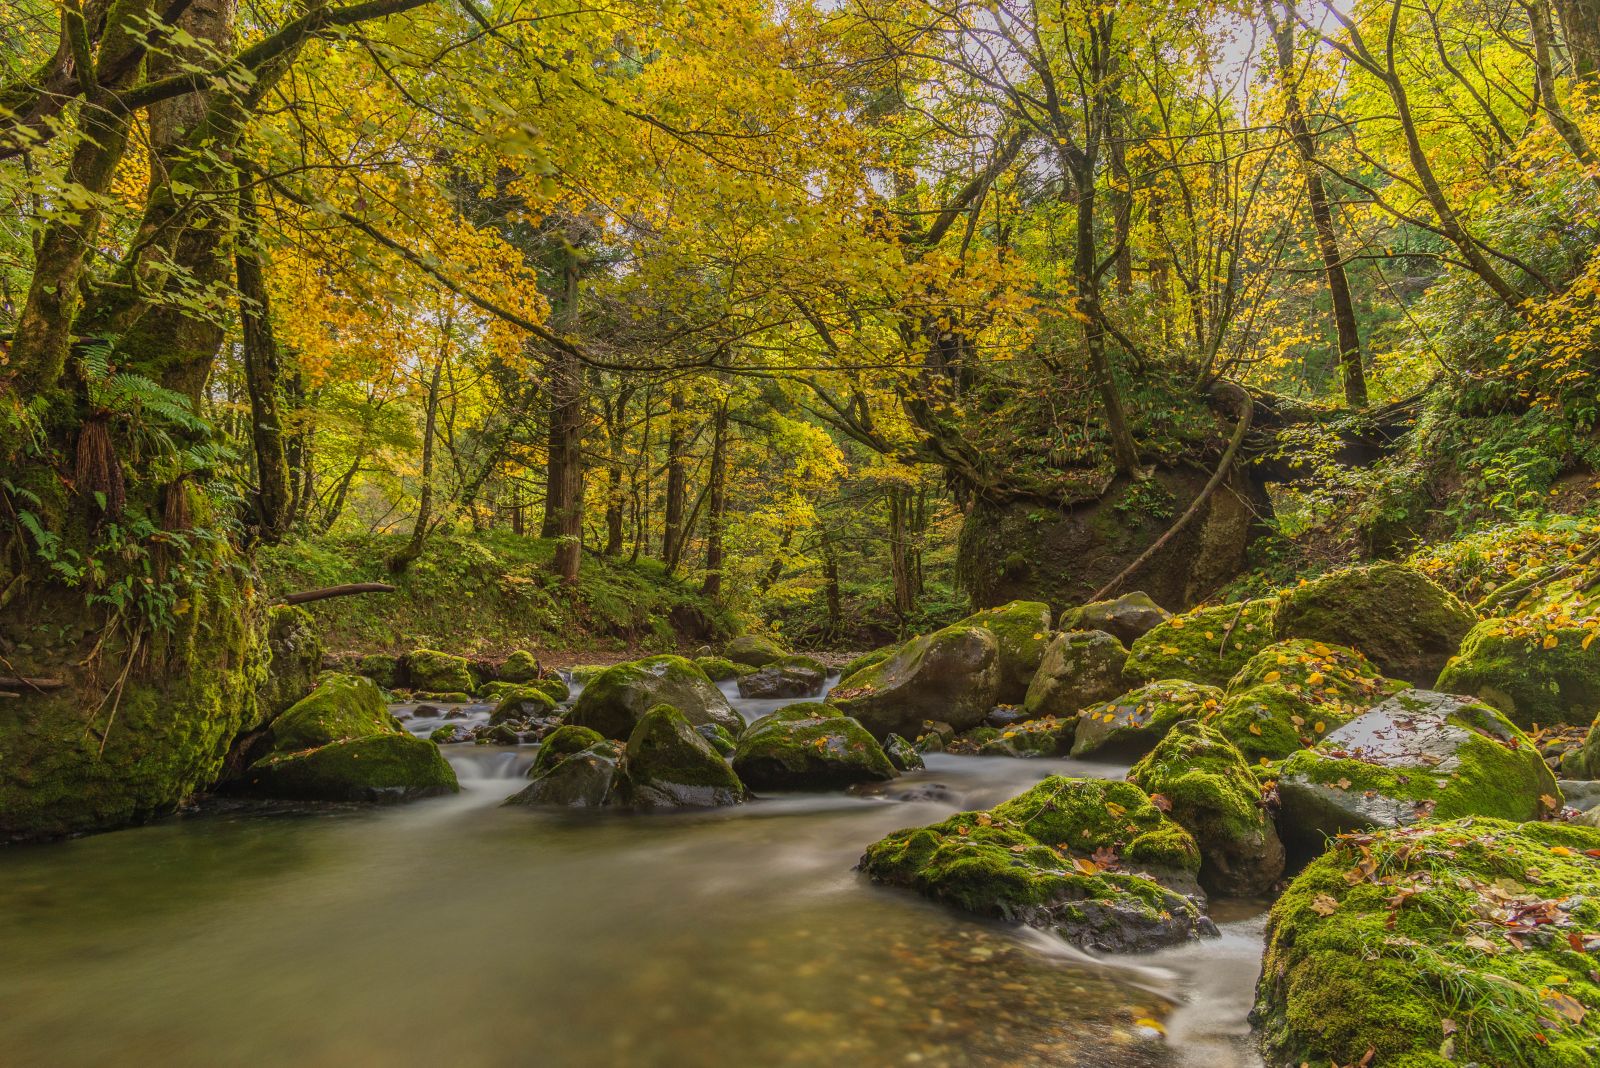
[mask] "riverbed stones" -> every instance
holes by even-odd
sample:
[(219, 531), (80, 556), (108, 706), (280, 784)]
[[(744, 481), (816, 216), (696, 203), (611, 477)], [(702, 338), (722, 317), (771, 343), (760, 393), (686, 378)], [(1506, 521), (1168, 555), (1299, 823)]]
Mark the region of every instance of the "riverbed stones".
[(1323, 839), (1340, 833), (1476, 815), (1526, 822), (1549, 814), (1561, 806), (1555, 778), (1526, 736), (1496, 710), (1469, 698), (1421, 690), (1405, 690), (1327, 735), (1317, 747), (1296, 752), (1283, 763), (1278, 780), (1283, 835), (1302, 848), (1317, 848)]
[(1474, 695), (1501, 711), (1521, 728), (1588, 722), (1600, 707), (1600, 644), (1591, 640), (1594, 631), (1575, 626), (1549, 627), (1526, 620), (1490, 619), (1475, 626), (1463, 642), (1458, 655), (1448, 662), (1438, 677), (1437, 690)]
[(847, 682), (830, 692), (828, 700), (846, 714), (855, 718), (877, 738), (890, 734), (921, 735), (924, 721), (944, 721), (959, 730), (978, 725), (993, 707), (999, 684), (999, 644), (994, 634), (986, 628), (956, 625), (906, 642), (890, 657), (853, 675)]
[(743, 784), (728, 762), (697, 732), (687, 718), (672, 705), (658, 704), (643, 714), (629, 736), (619, 773), (620, 799), (634, 809), (646, 811), (670, 809), (715, 807), (741, 803), (747, 794)]
[(1050, 643), (1052, 612), (1044, 602), (1019, 600), (981, 611), (959, 622), (956, 626), (977, 626), (989, 631), (996, 637), (998, 680), (994, 701), (1013, 704), (1022, 702)]
[(1398, 563), (1387, 562), (1335, 571), (1282, 593), (1273, 613), (1273, 626), (1278, 639), (1305, 638), (1354, 648), (1374, 662), (1386, 675), (1420, 686), (1432, 685), (1447, 662), (1456, 652), (1477, 620), (1468, 607), (1418, 569)]
[(1130, 592), (1114, 599), (1090, 603), (1063, 613), (1059, 623), (1060, 630), (1099, 631), (1110, 633), (1128, 646), (1157, 626), (1171, 618), (1171, 614), (1159, 606), (1148, 594), (1141, 592)]
[(369, 679), (356, 675), (332, 674), (324, 677), (315, 690), (283, 712), (270, 726), (271, 748), (281, 752), (312, 748), (343, 739), (366, 737), (397, 732), (402, 728), (389, 712), (382, 691)]
[(734, 663), (759, 669), (790, 654), (774, 640), (761, 635), (746, 634), (737, 636), (728, 643), (724, 651), (724, 658)]
[(1054, 931), (1073, 944), (1100, 950), (1135, 951), (1182, 943), (1214, 929), (1201, 913), (1192, 886), (1200, 855), (1190, 834), (1165, 817), (1136, 785), (1052, 776), (1018, 797), (985, 812), (964, 812), (931, 826), (901, 830), (872, 845), (862, 859), (860, 868), (874, 881), (913, 889), (924, 895), (979, 914), (1003, 918)]
[(417, 649), (404, 656), (404, 670), (412, 689), (419, 692), (438, 693), (472, 692), (477, 686), (467, 658), (428, 649)]
[(662, 655), (612, 666), (591, 678), (564, 719), (568, 723), (589, 727), (611, 739), (627, 739), (645, 714), (657, 704), (669, 704), (692, 725), (717, 722), (735, 734), (744, 727), (744, 720), (733, 711), (723, 693), (691, 662), (679, 656)]
[(308, 612), (296, 606), (276, 605), (269, 610), (266, 640), (270, 655), (265, 678), (256, 691), (258, 715), (261, 722), (268, 723), (313, 690), (322, 658), (321, 642), (314, 621)]
[(1128, 654), (1121, 641), (1106, 632), (1063, 632), (1051, 640), (1025, 693), (1022, 707), (1026, 718), (1069, 717), (1088, 706), (1115, 696), (1126, 688), (1124, 669)]
[(251, 766), (243, 776), (246, 791), (289, 800), (393, 802), (457, 792), (459, 788), (455, 774), (434, 743), (401, 731), (338, 740), (316, 748), (273, 754)]
[(612, 801), (620, 759), (620, 750), (615, 743), (586, 728), (563, 726), (550, 733), (542, 743), (528, 774), (529, 785), (503, 803), (510, 806), (554, 806), (574, 808), (601, 808)]
[(1196, 839), (1202, 858), (1200, 880), (1209, 892), (1233, 896), (1266, 894), (1283, 875), (1286, 856), (1274, 824), (1264, 808), (1260, 786), (1239, 751), (1218, 731), (1192, 718), (1175, 724), (1157, 746), (1128, 772), (1128, 778)]
[(742, 697), (752, 699), (779, 699), (812, 697), (820, 694), (827, 678), (827, 667), (820, 662), (809, 657), (795, 655), (779, 658), (754, 671), (738, 676), (737, 689)]
[(1528, 1065), (1537, 1068), (1572, 1068), (1596, 1064), (1600, 1037), (1600, 984), (1595, 980), (1595, 932), (1600, 929), (1600, 832), (1572, 825), (1473, 818), (1356, 835), (1338, 840), (1298, 876), (1272, 909), (1267, 928), (1267, 948), (1252, 1015), (1270, 1065)]
[(1168, 680), (1147, 685), (1078, 711), (1072, 735), (1071, 756), (1078, 757), (1105, 754), (1125, 757), (1141, 755), (1151, 750), (1176, 723), (1186, 719), (1206, 717), (1219, 707), (1222, 692), (1215, 687), (1179, 680)]
[(890, 734), (883, 740), (882, 747), (886, 755), (895, 768), (902, 772), (924, 769), (925, 765), (921, 755), (910, 741), (897, 734)]
[(528, 722), (548, 718), (556, 712), (557, 702), (542, 688), (524, 685), (506, 692), (500, 697), (490, 715), (489, 722), (494, 725), (510, 722)]
[(893, 779), (898, 772), (878, 741), (855, 720), (822, 703), (811, 703), (791, 706), (751, 723), (740, 737), (731, 760), (733, 770), (748, 787), (758, 790), (828, 790)]
[(1269, 598), (1203, 608), (1174, 616), (1154, 627), (1132, 643), (1126, 666), (1127, 675), (1138, 682), (1178, 679), (1223, 687), (1257, 651), (1274, 641), (1272, 626), (1273, 603)]

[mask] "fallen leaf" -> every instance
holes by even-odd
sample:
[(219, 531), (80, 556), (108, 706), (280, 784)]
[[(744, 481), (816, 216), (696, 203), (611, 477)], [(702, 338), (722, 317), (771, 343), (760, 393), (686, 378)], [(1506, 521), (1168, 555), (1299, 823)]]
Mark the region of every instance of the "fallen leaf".
[(1324, 892), (1316, 895), (1311, 905), (1312, 910), (1325, 917), (1337, 911), (1339, 907), (1338, 901)]

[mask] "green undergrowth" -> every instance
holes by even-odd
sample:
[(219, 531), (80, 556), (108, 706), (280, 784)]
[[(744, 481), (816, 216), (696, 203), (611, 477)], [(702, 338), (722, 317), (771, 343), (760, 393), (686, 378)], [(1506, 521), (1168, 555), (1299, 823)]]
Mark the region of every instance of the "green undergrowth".
[(507, 531), (437, 535), (428, 540), (421, 555), (398, 577), (384, 563), (406, 540), (400, 535), (339, 535), (301, 541), (261, 551), (257, 563), (272, 596), (352, 582), (393, 582), (398, 592), (327, 599), (307, 606), (322, 627), (326, 648), (342, 651), (381, 649), (399, 651), (431, 644), (457, 653), (502, 654), (517, 648), (659, 648), (718, 643), (734, 631), (733, 618), (652, 561), (629, 562), (584, 555), (577, 589), (566, 590), (549, 570), (555, 542), (515, 535)]

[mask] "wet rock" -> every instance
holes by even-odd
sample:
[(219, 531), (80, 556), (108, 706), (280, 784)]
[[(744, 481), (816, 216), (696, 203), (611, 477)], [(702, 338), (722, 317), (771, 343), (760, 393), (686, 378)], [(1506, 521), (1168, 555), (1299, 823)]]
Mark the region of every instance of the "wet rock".
[(756, 721), (743, 731), (731, 761), (733, 770), (746, 785), (756, 790), (822, 790), (839, 789), (860, 783), (893, 779), (898, 773), (878, 741), (856, 721), (821, 703), (808, 707), (815, 711), (803, 717), (781, 712)]
[(983, 725), (1000, 729), (1010, 727), (1027, 720), (1028, 716), (1025, 710), (1014, 705), (998, 705), (985, 718)]
[(1465, 697), (1408, 689), (1327, 735), (1316, 748), (1298, 751), (1282, 764), (1278, 781), (1282, 832), (1287, 840), (1302, 847), (1317, 848), (1325, 837), (1349, 831), (1402, 826), (1423, 821), (1478, 815), (1524, 821), (1547, 815), (1561, 804), (1555, 779), (1524, 734), (1494, 709)]
[(731, 757), (737, 746), (737, 738), (719, 723), (697, 725), (695, 729), (719, 754), (726, 758)]
[(1600, 806), (1600, 781), (1586, 779), (1582, 780), (1558, 779), (1558, 785), (1566, 806), (1582, 812), (1587, 812)]
[(951, 752), (973, 752), (977, 755), (1023, 758), (1032, 757), (1050, 757), (1064, 755), (1070, 747), (1071, 737), (1070, 722), (1057, 721), (1053, 716), (1001, 728), (983, 727), (967, 733), (951, 746)]
[(1202, 718), (1219, 707), (1222, 692), (1214, 687), (1178, 680), (1168, 680), (1149, 684), (1105, 702), (1088, 707), (1078, 713), (1071, 734), (1071, 756), (1082, 757), (1097, 754), (1108, 754), (1125, 757), (1141, 755), (1152, 750), (1174, 724), (1186, 719)]
[(788, 655), (788, 651), (772, 639), (753, 634), (746, 634), (733, 638), (724, 649), (724, 657), (731, 662), (754, 668), (761, 668)]
[(737, 664), (727, 658), (706, 655), (694, 657), (693, 663), (698, 667), (714, 682), (729, 681), (755, 670), (747, 665)]
[(1423, 686), (1432, 685), (1447, 662), (1477, 621), (1469, 608), (1417, 569), (1392, 562), (1336, 571), (1283, 593), (1274, 611), (1273, 624), (1278, 639), (1305, 638), (1354, 648), (1376, 663), (1385, 675)]
[(1215, 929), (1200, 911), (1194, 879), (1200, 856), (1191, 836), (1163, 815), (1133, 784), (1051, 776), (1023, 794), (986, 812), (964, 812), (934, 825), (895, 832), (869, 848), (860, 867), (874, 881), (907, 888), (967, 910), (1052, 930), (1074, 944), (1099, 950), (1136, 951), (1184, 942)]
[(389, 712), (382, 693), (372, 680), (360, 676), (333, 674), (325, 677), (315, 690), (282, 713), (272, 724), (270, 734), (272, 748), (280, 752), (312, 748), (343, 739), (365, 737), (401, 731), (399, 723)]
[(764, 666), (738, 678), (737, 687), (741, 697), (752, 699), (770, 699), (801, 698), (820, 695), (828, 673), (825, 665), (811, 658), (802, 656), (786, 656), (773, 661)]
[(723, 806), (743, 802), (747, 791), (729, 763), (705, 740), (676, 708), (660, 703), (643, 714), (628, 739), (620, 771), (620, 794), (629, 806), (641, 810)]
[(1056, 636), (1047, 647), (1036, 672), (1026, 691), (1023, 706), (1028, 718), (1051, 716), (1065, 718), (1092, 704), (1113, 697), (1125, 690), (1124, 667), (1129, 654), (1120, 641), (1106, 632), (1066, 632)]
[(620, 753), (616, 744), (584, 728), (560, 727), (546, 737), (529, 772), (529, 785), (503, 803), (509, 806), (555, 806), (581, 808), (601, 808), (612, 801), (620, 763)]
[(427, 649), (418, 649), (404, 656), (404, 669), (410, 684), (414, 690), (433, 693), (471, 692), (477, 684), (466, 658)]
[(897, 734), (890, 734), (883, 740), (882, 747), (891, 764), (901, 772), (924, 769), (925, 765), (921, 755), (909, 741)]
[(270, 609), (267, 633), (267, 647), (270, 654), (266, 677), (256, 691), (259, 722), (265, 725), (313, 690), (322, 658), (321, 642), (314, 621), (308, 612), (296, 606), (278, 605)]
[(1063, 613), (1059, 626), (1063, 631), (1100, 631), (1112, 634), (1128, 646), (1155, 627), (1171, 618), (1171, 614), (1159, 606), (1149, 595), (1142, 592), (1132, 592), (1110, 600), (1090, 603)]
[(1337, 841), (1298, 876), (1272, 909), (1267, 930), (1267, 948), (1252, 1017), (1270, 1065), (1526, 1065), (1552, 1068), (1595, 1064), (1600, 1042), (1600, 1012), (1587, 1011), (1600, 991), (1593, 974), (1592, 932), (1600, 929), (1600, 861), (1588, 854), (1600, 848), (1600, 832), (1570, 825), (1474, 818), (1359, 835)]
[(241, 785), (246, 792), (294, 800), (392, 802), (457, 792), (459, 787), (454, 773), (433, 742), (399, 732), (344, 739), (311, 749), (276, 753), (250, 766)]
[(657, 656), (613, 666), (595, 676), (584, 688), (566, 717), (568, 723), (592, 728), (610, 739), (628, 738), (647, 711), (659, 704), (669, 704), (693, 725), (717, 723), (736, 735), (744, 726), (744, 720), (732, 710), (721, 690), (687, 659), (675, 656)]
[(1127, 776), (1194, 837), (1202, 854), (1201, 881), (1208, 891), (1224, 895), (1255, 895), (1268, 893), (1285, 871), (1285, 853), (1275, 827), (1263, 806), (1261, 788), (1242, 755), (1222, 734), (1192, 718), (1176, 724), (1147, 756), (1132, 768)]
[(1130, 678), (1140, 681), (1183, 680), (1223, 687), (1261, 649), (1273, 641), (1272, 616), (1274, 602), (1268, 598), (1240, 603), (1197, 609), (1173, 617), (1151, 629), (1133, 643), (1125, 669)]
[(956, 626), (980, 627), (994, 634), (997, 645), (997, 687), (994, 700), (1009, 704), (1022, 703), (1052, 637), (1050, 608), (1043, 602), (1019, 600), (981, 611), (960, 621)]
[(550, 716), (556, 711), (556, 702), (543, 690), (528, 686), (523, 686), (502, 695), (489, 718), (490, 725), (497, 725), (513, 721), (525, 722)]
[(1458, 653), (1440, 672), (1436, 688), (1441, 691), (1474, 695), (1504, 713), (1508, 719), (1522, 728), (1570, 723), (1589, 723), (1600, 706), (1600, 644), (1589, 640), (1593, 632), (1576, 626), (1552, 628), (1526, 620), (1491, 619), (1476, 625), (1467, 636)]
[(442, 724), (429, 734), (429, 740), (437, 745), (466, 743), (475, 739), (473, 733), (463, 726), (450, 724)]
[(893, 656), (852, 676), (848, 686), (836, 686), (827, 700), (880, 738), (892, 733), (917, 734), (924, 721), (938, 719), (962, 730), (980, 723), (995, 703), (999, 676), (999, 645), (994, 633), (982, 627), (955, 626), (908, 641)]

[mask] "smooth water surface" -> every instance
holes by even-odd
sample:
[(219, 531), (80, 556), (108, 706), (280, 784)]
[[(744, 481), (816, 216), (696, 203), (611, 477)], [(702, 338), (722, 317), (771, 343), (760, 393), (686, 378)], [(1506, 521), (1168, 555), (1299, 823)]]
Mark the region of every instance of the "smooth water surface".
[(1122, 768), (1060, 760), (942, 757), (872, 795), (787, 795), (708, 813), (655, 816), (559, 813), (497, 806), (521, 785), (532, 751), (454, 745), (445, 749), (462, 780), (463, 794), (391, 808), (272, 814), (224, 806), (139, 829), (0, 853), (0, 1065), (597, 1065), (1028, 1064), (1122, 1066), (1254, 1066), (1243, 1023), (1260, 951), (1258, 910), (1244, 909), (1219, 939), (1140, 958), (1091, 958), (1040, 932), (992, 924), (866, 883), (851, 870), (865, 846), (890, 831), (1003, 800), (1050, 773), (1120, 775)]

